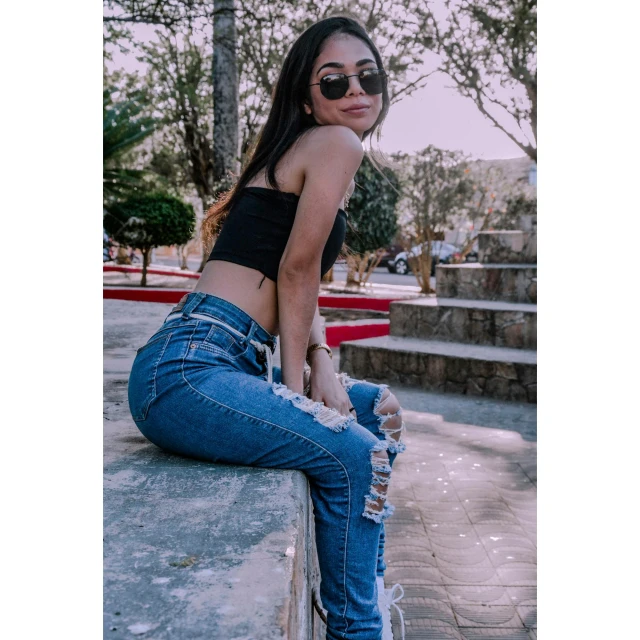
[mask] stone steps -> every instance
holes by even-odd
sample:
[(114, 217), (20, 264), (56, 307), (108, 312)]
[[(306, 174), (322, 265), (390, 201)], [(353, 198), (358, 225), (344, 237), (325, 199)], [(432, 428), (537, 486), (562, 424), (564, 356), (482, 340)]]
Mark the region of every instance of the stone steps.
[(473, 300), (487, 300), (535, 304), (537, 300), (537, 264), (501, 264), (463, 263), (459, 264), (437, 265), (436, 270), (436, 293), (438, 298), (455, 298)]
[(426, 390), (483, 396), (507, 400), (536, 403), (537, 359), (536, 352), (531, 350), (422, 339), (409, 337), (386, 336), (341, 343), (341, 368), (353, 377), (364, 379), (375, 379), (390, 383), (396, 382), (419, 387)]
[(537, 306), (532, 304), (479, 300), (465, 300), (445, 298), (424, 297), (415, 300), (393, 302), (390, 307), (390, 335), (400, 337), (412, 337), (420, 339), (535, 350), (537, 345)]

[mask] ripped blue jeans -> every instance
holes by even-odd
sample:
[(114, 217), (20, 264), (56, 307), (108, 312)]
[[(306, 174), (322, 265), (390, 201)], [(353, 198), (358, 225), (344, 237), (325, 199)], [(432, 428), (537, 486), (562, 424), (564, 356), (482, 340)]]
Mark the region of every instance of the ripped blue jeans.
[(391, 413), (378, 412), (387, 385), (352, 379), (344, 373), (337, 374), (357, 413), (357, 420), (291, 390), (281, 383), (281, 370), (270, 363), (277, 339), (236, 305), (216, 296), (197, 292), (184, 297), (148, 342), (138, 350), (129, 379), (128, 394), (131, 414), (143, 436), (162, 449), (206, 461), (263, 467), (301, 470), (308, 476), (314, 511), (317, 550), (321, 577), (320, 597), (327, 612), (327, 639), (380, 640), (382, 625), (377, 603), (376, 575), (384, 574), (384, 521), (394, 510), (385, 500), (394, 458), (405, 447), (400, 437), (404, 424), (399, 418), (401, 410)]

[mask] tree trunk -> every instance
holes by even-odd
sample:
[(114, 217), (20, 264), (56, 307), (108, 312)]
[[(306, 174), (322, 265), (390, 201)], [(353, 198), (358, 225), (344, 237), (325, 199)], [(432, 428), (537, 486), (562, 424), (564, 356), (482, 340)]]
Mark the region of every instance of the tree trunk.
[(142, 270), (142, 277), (140, 286), (145, 287), (147, 283), (147, 269), (150, 262), (150, 258), (152, 249), (150, 248), (146, 248), (142, 250), (143, 259)]
[(116, 260), (116, 264), (121, 265), (131, 265), (131, 260), (128, 255), (125, 247), (119, 246), (117, 250)]
[[(235, 0), (214, 0), (213, 41), (213, 108), (214, 118), (213, 141), (213, 166), (214, 200), (219, 192), (227, 190), (231, 187), (240, 171), (238, 126), (239, 126), (238, 105), (237, 34), (235, 20)], [(202, 272), (208, 260), (212, 247), (203, 245), (201, 263), (197, 271)], [(200, 194), (205, 210), (207, 206), (206, 198), (209, 194)]]
[(330, 270), (321, 278), (321, 282), (328, 283), (332, 283), (333, 281), (333, 265)]
[(188, 246), (189, 245), (186, 244), (177, 246), (177, 252), (179, 260), (179, 266), (181, 270), (187, 270), (188, 268), (187, 258), (188, 254)]
[(239, 170), (238, 109), (238, 76), (236, 51), (237, 39), (234, 11), (235, 7), (235, 0), (214, 0), (214, 17), (213, 82), (214, 120), (213, 153), (214, 179), (220, 190), (227, 190), (234, 181), (230, 172), (237, 175)]

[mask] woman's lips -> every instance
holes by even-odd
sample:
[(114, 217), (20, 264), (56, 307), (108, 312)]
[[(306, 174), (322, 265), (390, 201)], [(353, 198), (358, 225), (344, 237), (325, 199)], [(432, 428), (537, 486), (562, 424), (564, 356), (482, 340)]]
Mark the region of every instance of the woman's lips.
[(366, 107), (356, 108), (348, 110), (344, 110), (344, 113), (346, 113), (350, 115), (362, 115), (366, 113), (370, 107)]

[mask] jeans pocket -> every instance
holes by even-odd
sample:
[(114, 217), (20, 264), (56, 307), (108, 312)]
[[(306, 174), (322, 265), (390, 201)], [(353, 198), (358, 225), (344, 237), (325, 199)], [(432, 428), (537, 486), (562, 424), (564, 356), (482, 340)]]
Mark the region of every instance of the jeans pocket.
[(135, 422), (146, 420), (150, 405), (156, 396), (156, 381), (158, 365), (163, 355), (172, 333), (162, 332), (158, 337), (154, 336), (142, 347), (138, 351), (131, 370), (128, 385), (128, 397), (130, 412)]
[(201, 342), (194, 341), (198, 348), (211, 351), (217, 352), (227, 358), (236, 359), (245, 354), (249, 346), (249, 340), (245, 337), (219, 324), (212, 323), (206, 336)]

